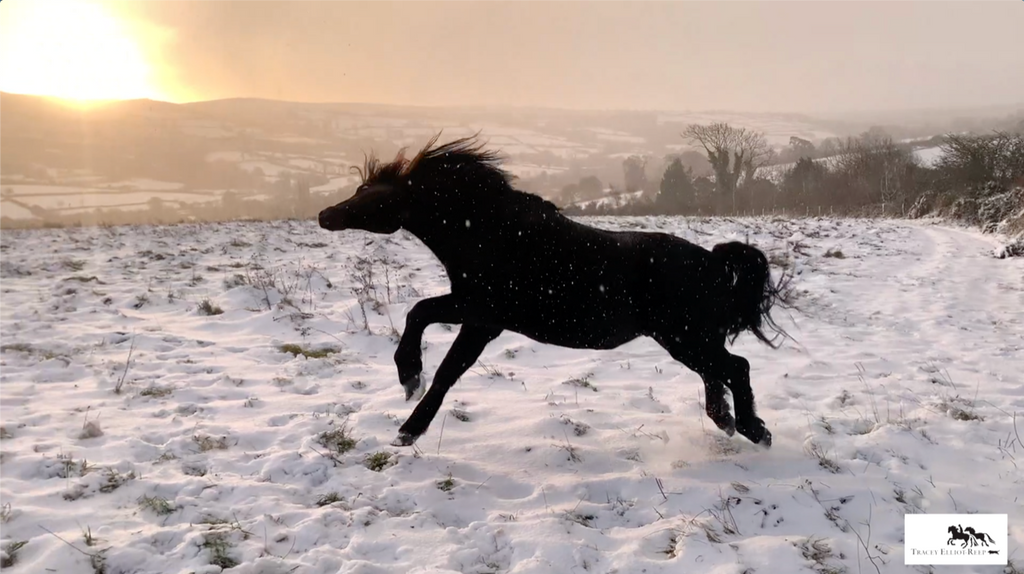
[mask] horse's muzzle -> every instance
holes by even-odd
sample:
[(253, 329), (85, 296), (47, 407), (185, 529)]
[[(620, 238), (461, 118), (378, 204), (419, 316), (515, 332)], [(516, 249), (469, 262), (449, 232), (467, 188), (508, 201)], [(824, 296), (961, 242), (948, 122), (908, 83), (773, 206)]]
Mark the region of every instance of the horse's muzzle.
[(340, 215), (336, 207), (330, 207), (321, 211), (318, 216), (318, 222), (321, 228), (333, 231), (344, 229), (343, 228)]

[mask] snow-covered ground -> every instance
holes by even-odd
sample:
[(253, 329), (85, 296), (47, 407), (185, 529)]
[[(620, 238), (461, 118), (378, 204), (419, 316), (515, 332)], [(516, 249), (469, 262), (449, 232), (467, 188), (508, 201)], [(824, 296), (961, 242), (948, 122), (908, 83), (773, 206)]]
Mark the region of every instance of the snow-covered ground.
[[(597, 225), (669, 231), (705, 245), (746, 237), (795, 269), (796, 309), (777, 315), (799, 343), (774, 351), (744, 335), (733, 351), (749, 359), (759, 412), (775, 437), (770, 451), (722, 434), (703, 416), (701, 381), (647, 339), (607, 352), (560, 349), (506, 332), (449, 394), (445, 408), (414, 450), (388, 446), (409, 410), (391, 358), (407, 312), (417, 300), (448, 291), (441, 267), (419, 242), (401, 233), (387, 238), (355, 232), (327, 233), (310, 222), (240, 223), (194, 226), (48, 230), (2, 233), (2, 352), (0, 356), (2, 541), (10, 572), (236, 573), (670, 573), (928, 572), (903, 566), (904, 513), (1008, 512), (1011, 556), (1020, 571), (1024, 555), (1024, 260), (995, 260), (987, 236), (920, 223), (838, 220), (633, 218), (590, 220)], [(435, 370), (458, 330), (437, 325), (426, 330), (424, 360), (428, 375)], [(941, 567), (942, 572), (1001, 573), (1002, 567)]]
[(940, 146), (918, 149), (914, 151), (915, 156), (916, 156), (924, 167), (934, 167), (944, 154), (944, 149)]

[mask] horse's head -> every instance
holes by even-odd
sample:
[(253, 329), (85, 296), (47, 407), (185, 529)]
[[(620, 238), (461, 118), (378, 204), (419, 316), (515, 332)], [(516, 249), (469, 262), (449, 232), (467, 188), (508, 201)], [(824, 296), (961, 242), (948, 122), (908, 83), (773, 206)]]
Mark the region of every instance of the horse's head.
[(955, 526), (949, 526), (947, 530), (950, 533), (957, 533), (957, 527)]
[(409, 200), (406, 187), (395, 180), (368, 181), (360, 185), (352, 197), (320, 212), (318, 220), (321, 227), (331, 231), (339, 231), (347, 229), (357, 229), (380, 234), (390, 234), (400, 230), (409, 214)]
[(392, 162), (383, 163), (372, 156), (366, 160), (363, 170), (356, 168), (362, 177), (362, 183), (351, 198), (319, 212), (320, 227), (333, 231), (356, 229), (389, 235), (401, 228), (410, 229), (410, 225), (423, 228), (429, 215), (465, 208), (477, 196), (505, 197), (510, 189), (508, 181), (509, 175), (498, 167), (498, 155), (485, 149), (474, 137), (464, 138), (436, 147), (437, 135), (414, 157), (407, 160), (401, 151)]

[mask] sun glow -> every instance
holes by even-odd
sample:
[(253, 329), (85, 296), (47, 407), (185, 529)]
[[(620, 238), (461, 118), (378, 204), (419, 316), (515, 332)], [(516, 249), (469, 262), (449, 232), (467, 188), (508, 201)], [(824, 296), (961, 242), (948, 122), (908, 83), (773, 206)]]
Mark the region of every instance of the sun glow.
[(167, 99), (155, 86), (155, 73), (145, 58), (143, 49), (132, 35), (127, 23), (116, 18), (102, 5), (79, 1), (57, 0), (7, 0), (0, 5), (0, 90), (17, 93), (43, 95), (78, 101), (140, 98)]

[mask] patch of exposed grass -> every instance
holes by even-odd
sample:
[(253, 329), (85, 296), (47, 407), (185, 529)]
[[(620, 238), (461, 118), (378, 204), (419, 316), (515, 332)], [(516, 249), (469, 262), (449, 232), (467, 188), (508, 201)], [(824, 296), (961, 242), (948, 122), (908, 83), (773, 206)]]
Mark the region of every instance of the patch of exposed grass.
[(833, 250), (829, 249), (824, 253), (823, 257), (830, 258), (845, 259), (846, 257), (842, 251), (838, 249)]
[(368, 455), (364, 458), (364, 465), (370, 470), (376, 472), (380, 472), (386, 468), (394, 464), (393, 458), (393, 454), (385, 451), (379, 451)]
[(223, 436), (218, 438), (214, 438), (207, 435), (193, 435), (192, 439), (198, 446), (201, 452), (207, 452), (213, 450), (224, 450), (228, 448), (227, 437)]
[(224, 312), (222, 308), (214, 304), (207, 298), (198, 303), (197, 311), (202, 315), (210, 316), (223, 314)]
[(81, 477), (84, 476), (93, 470), (85, 459), (76, 462), (70, 454), (57, 454), (57, 460), (62, 464), (58, 471), (58, 477), (66, 479), (75, 476)]
[(443, 492), (449, 492), (454, 489), (455, 484), (452, 476), (449, 471), (447, 478), (436, 482), (437, 488)]
[[(106, 494), (113, 492), (128, 482), (135, 479), (136, 475), (134, 471), (130, 471), (127, 473), (122, 473), (112, 468), (105, 468), (103, 481), (99, 487), (99, 492)], [(72, 488), (64, 492), (62, 496), (65, 500), (72, 501), (82, 498), (86, 493), (86, 487), (81, 484), (77, 484)]]
[(126, 473), (121, 473), (115, 469), (108, 467), (105, 471), (105, 478), (99, 489), (103, 493), (109, 493), (116, 490), (128, 482), (135, 479), (136, 475), (134, 471)]
[(76, 260), (68, 258), (69, 259), (63, 259), (60, 263), (63, 268), (76, 272), (80, 271), (85, 267), (86, 263), (84, 260)]
[(320, 507), (328, 506), (335, 503), (342, 501), (343, 499), (338, 492), (329, 492), (319, 497), (316, 503), (317, 506)]
[(670, 531), (668, 543), (665, 549), (660, 552), (666, 555), (667, 559), (671, 560), (679, 556), (679, 543), (684, 534), (679, 528), (672, 528)]
[(320, 349), (309, 349), (296, 344), (283, 344), (277, 348), (282, 352), (289, 353), (296, 357), (301, 355), (309, 359), (323, 359), (340, 351), (334, 348), (328, 347)]
[(151, 511), (160, 516), (163, 516), (171, 514), (176, 510), (167, 498), (145, 495), (138, 499), (138, 501), (140, 508)]
[(576, 511), (568, 511), (564, 514), (564, 518), (569, 521), (588, 528), (592, 528), (592, 521), (598, 518), (594, 515), (581, 513)]
[(68, 357), (60, 353), (53, 351), (36, 347), (30, 344), (24, 343), (14, 343), (0, 346), (0, 351), (9, 352), (13, 351), (27, 354), (37, 356), (45, 360), (59, 359), (67, 362), (71, 361)]
[(250, 283), (246, 276), (238, 273), (232, 275), (230, 278), (226, 278), (223, 283), (226, 289), (231, 289), (242, 286), (250, 284)]
[(0, 568), (9, 568), (14, 566), (17, 562), (18, 552), (26, 545), (28, 541), (21, 540), (19, 541), (13, 541), (9, 542), (2, 547), (3, 554), (0, 560)]
[(30, 353), (34, 352), (34, 348), (30, 344), (24, 343), (13, 343), (9, 344), (0, 346), (0, 351), (10, 352), (10, 351), (26, 353)]
[(139, 391), (139, 395), (144, 397), (159, 398), (165, 397), (171, 395), (173, 392), (173, 388), (166, 386), (155, 385)]
[(317, 442), (335, 454), (342, 455), (356, 448), (357, 440), (351, 436), (350, 432), (346, 425), (341, 426), (321, 433), (318, 437)]
[(824, 540), (810, 538), (799, 544), (794, 543), (800, 550), (802, 555), (805, 559), (814, 563), (813, 569), (820, 574), (845, 574), (848, 570), (842, 566), (834, 566), (827, 563), (827, 561), (834, 558), (845, 559), (845, 556), (841, 553), (836, 557), (828, 543)]
[(809, 454), (818, 459), (819, 465), (822, 468), (834, 474), (838, 474), (843, 470), (834, 457), (828, 455), (820, 445), (812, 442), (808, 450)]
[(238, 566), (239, 562), (228, 554), (232, 547), (225, 533), (221, 532), (209, 532), (204, 534), (204, 540), (202, 547), (210, 553), (210, 564), (217, 566), (225, 570)]
[(74, 275), (74, 276), (65, 277), (64, 281), (73, 281), (83, 283), (95, 282), (98, 284), (107, 284), (95, 276), (88, 276)]
[(573, 430), (573, 434), (576, 436), (585, 436), (591, 427), (585, 423), (576, 421), (565, 415), (560, 418), (563, 424), (571, 426)]
[(588, 373), (580, 377), (573, 377), (563, 382), (562, 384), (579, 388), (585, 388), (597, 392), (599, 389), (590, 382), (590, 378), (595, 375), (592, 373)]
[(91, 531), (91, 527), (86, 527), (82, 528), (83, 540), (86, 546), (91, 547), (95, 545), (98, 540)]
[(975, 411), (973, 401), (956, 396), (952, 397), (945, 396), (940, 401), (937, 406), (949, 416), (955, 420), (962, 421), (982, 421), (985, 419)]

